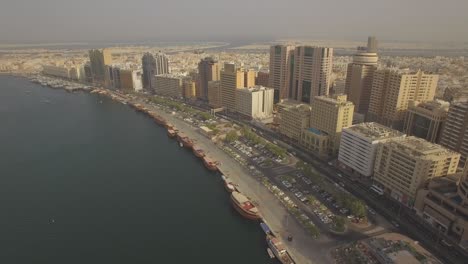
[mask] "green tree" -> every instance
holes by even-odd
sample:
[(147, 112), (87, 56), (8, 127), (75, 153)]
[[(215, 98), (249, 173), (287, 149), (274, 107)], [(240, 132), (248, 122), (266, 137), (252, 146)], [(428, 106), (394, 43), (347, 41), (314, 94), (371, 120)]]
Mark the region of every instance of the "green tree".
[(231, 142), (236, 141), (239, 137), (237, 133), (237, 131), (233, 130), (231, 130), (231, 131), (227, 133), (226, 138), (225, 137), (226, 142)]
[(343, 232), (345, 230), (345, 226), (346, 222), (345, 218), (341, 216), (335, 216), (334, 221), (335, 230), (339, 232)]
[(367, 213), (366, 207), (364, 203), (360, 200), (354, 199), (354, 201), (352, 201), (351, 206), (350, 208), (353, 215), (360, 217), (366, 217)]

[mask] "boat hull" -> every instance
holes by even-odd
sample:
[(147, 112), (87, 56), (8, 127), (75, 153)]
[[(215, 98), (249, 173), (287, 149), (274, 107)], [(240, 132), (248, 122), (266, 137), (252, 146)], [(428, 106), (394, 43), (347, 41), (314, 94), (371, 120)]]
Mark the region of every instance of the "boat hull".
[(203, 152), (204, 151), (193, 149), (193, 152), (196, 157), (201, 158), (205, 156)]
[(233, 185), (229, 183), (225, 183), (224, 185), (227, 192), (228, 191), (230, 193), (234, 192), (235, 190), (236, 192), (236, 189)]
[(204, 163), (205, 167), (211, 171), (217, 171), (218, 169), (216, 165), (214, 165), (208, 164), (205, 160)]
[(232, 203), (235, 210), (242, 216), (247, 219), (256, 221), (261, 220), (261, 219), (260, 215), (256, 214), (254, 214), (247, 212), (240, 207), (234, 200), (231, 196), (231, 203)]

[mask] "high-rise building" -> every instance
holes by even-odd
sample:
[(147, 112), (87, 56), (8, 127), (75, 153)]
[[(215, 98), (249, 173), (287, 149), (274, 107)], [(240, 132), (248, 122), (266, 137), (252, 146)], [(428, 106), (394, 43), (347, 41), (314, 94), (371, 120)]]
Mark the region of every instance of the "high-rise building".
[(169, 74), (162, 74), (160, 75), (155, 75), (153, 81), (153, 83), (155, 87), (155, 93), (160, 95), (178, 98), (182, 97), (182, 85), (183, 77), (177, 75)]
[(370, 36), (368, 37), (367, 52), (373, 53), (377, 53), (378, 47), (378, 41), (375, 36)]
[(220, 81), (209, 81), (208, 84), (208, 103), (210, 107), (214, 108), (218, 108), (222, 107), (221, 102), (221, 96), (220, 85)]
[(377, 68), (378, 57), (376, 53), (359, 52), (353, 56), (353, 62), (348, 64), (345, 87), (345, 92), (348, 96), (348, 100), (352, 102), (355, 106), (355, 111), (362, 114), (366, 114), (368, 112), (371, 93), (373, 78), (374, 73)]
[(143, 89), (142, 82), (142, 72), (137, 70), (127, 69), (120, 69), (120, 88), (124, 90), (131, 91), (138, 91), (142, 89)]
[(434, 99), (435, 92), (438, 80), (438, 75), (422, 73), (422, 71), (412, 72), (408, 70), (386, 69), (379, 69), (374, 72), (374, 75), (370, 100), (368, 113), (365, 120), (379, 123), (402, 131), (405, 115), (410, 101), (426, 102)]
[(455, 102), (450, 105), (447, 118), (442, 132), (440, 140), (440, 144), (454, 151), (461, 153), (461, 165), (466, 165), (466, 161), (468, 156), (468, 102)]
[(271, 118), (273, 115), (273, 107), (274, 91), (272, 88), (268, 88), (260, 86), (255, 86), (253, 87), (236, 89), (236, 111), (244, 116), (254, 119), (262, 119)]
[(153, 90), (152, 83), (153, 77), (155, 74), (156, 65), (156, 61), (154, 57), (151, 53), (145, 53), (142, 58), (142, 63), (143, 77), (142, 75), (144, 89), (149, 90)]
[(293, 77), (289, 75), (292, 73), (292, 67), (290, 60), (293, 53), (294, 47), (292, 46), (279, 45), (275, 45), (270, 47), (269, 80), (269, 84), (266, 86), (273, 88), (275, 91), (275, 103), (279, 102), (279, 100), (288, 98), (288, 92), (289, 81)]
[(310, 129), (303, 132), (301, 136), (301, 145), (312, 151), (317, 151), (320, 156), (332, 156), (338, 153), (341, 135), (343, 129), (352, 125), (354, 106), (351, 102), (347, 101), (346, 95), (335, 95), (331, 96), (319, 96), (315, 97), (314, 101), (311, 105)]
[(87, 83), (92, 83), (93, 79), (93, 76), (91, 67), (91, 63), (89, 62), (83, 66), (84, 76), (84, 81)]
[(404, 128), (403, 132), (409, 136), (415, 136), (421, 138), (433, 143), (438, 143), (444, 123), (447, 117), (448, 111), (450, 104), (446, 101), (436, 100), (422, 103), (411, 101), (405, 118)]
[(261, 71), (257, 73), (257, 75), (255, 79), (255, 85), (260, 85), (265, 87), (269, 87), (269, 74), (270, 73)]
[(422, 187), (435, 178), (453, 174), (456, 173), (459, 161), (460, 154), (422, 139), (411, 136), (409, 137), (401, 137), (390, 139), (382, 143), (378, 146), (374, 169), (374, 180), (384, 188), (385, 192), (390, 194), (395, 199), (408, 206), (413, 206), (417, 191)]
[(300, 46), (295, 48), (292, 60), (294, 64), (291, 86), (289, 88), (288, 98), (306, 103), (311, 103), (316, 96), (328, 95), (331, 82), (332, 61), (333, 55), (333, 48), (316, 47), (308, 46)]
[(343, 129), (339, 150), (338, 159), (341, 165), (343, 165), (350, 171), (356, 175), (359, 176), (369, 177), (373, 175), (375, 158), (376, 156), (378, 144), (392, 138), (405, 136), (400, 132), (377, 123), (362, 123)]
[(199, 93), (198, 97), (203, 100), (208, 100), (208, 82), (211, 81), (215, 81), (220, 80), (220, 66), (218, 62), (214, 59), (210, 57), (208, 57), (201, 60), (198, 65), (199, 79)]
[(245, 71), (244, 72), (244, 82), (243, 87), (251, 87), (255, 86), (256, 71), (252, 70), (254, 69), (249, 69)]
[(467, 169), (462, 173), (446, 177), (441, 177), (431, 181), (427, 188), (422, 189), (418, 192), (414, 208), (417, 215), (433, 226), (442, 233), (449, 236), (461, 246), (466, 248), (468, 241), (468, 175), (468, 171)]
[(94, 50), (89, 50), (89, 53), (90, 65), (93, 78), (93, 81), (102, 85), (104, 82), (105, 65), (111, 65), (112, 63), (112, 54), (110, 50), (108, 49), (99, 50), (97, 49), (92, 49)]
[(221, 105), (229, 111), (236, 111), (236, 88), (242, 88), (244, 84), (244, 72), (242, 69), (238, 68), (233, 64), (225, 63), (224, 68), (221, 72), (220, 77)]
[(289, 104), (279, 108), (280, 119), (279, 126), (279, 133), (282, 135), (295, 142), (299, 142), (301, 135), (303, 130), (310, 127), (310, 122), (311, 110), (310, 105), (306, 104), (295, 103)]
[(154, 70), (154, 75), (157, 75), (168, 74), (172, 71), (170, 69), (169, 60), (165, 53), (159, 52), (155, 54), (154, 57), (156, 64), (155, 63), (156, 66)]
[(105, 72), (104, 87), (108, 89), (114, 89), (112, 90), (121, 89), (121, 84), (120, 67), (116, 65), (106, 65), (105, 68)]

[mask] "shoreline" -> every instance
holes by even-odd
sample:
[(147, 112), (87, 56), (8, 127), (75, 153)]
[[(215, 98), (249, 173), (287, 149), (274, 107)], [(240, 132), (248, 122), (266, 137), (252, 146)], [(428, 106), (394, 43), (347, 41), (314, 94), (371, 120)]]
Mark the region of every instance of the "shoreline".
[[(263, 220), (271, 229), (275, 235), (281, 240), (291, 256), (296, 263), (332, 263), (331, 259), (321, 255), (313, 254), (313, 249), (317, 242), (324, 239), (316, 239), (312, 238), (288, 210), (285, 206), (266, 186), (262, 184), (261, 180), (250, 174), (246, 167), (238, 162), (222, 149), (222, 146), (218, 145), (210, 139), (203, 135), (197, 128), (178, 118), (172, 113), (168, 113), (159, 107), (150, 105), (144, 102), (144, 98), (139, 98), (133, 95), (127, 95), (123, 94), (118, 91), (113, 91), (101, 88), (92, 87), (92, 89), (84, 92), (107, 97), (114, 101), (125, 104), (151, 118), (150, 111), (160, 116), (173, 125), (181, 132), (187, 136), (210, 157), (216, 157), (216, 160), (220, 162), (218, 169), (220, 173), (227, 176), (235, 183), (237, 188), (253, 202), (258, 208), (262, 216)], [(133, 106), (137, 103), (147, 109), (145, 111), (140, 111)], [(287, 238), (290, 235), (294, 235), (294, 240), (289, 242)], [(269, 247), (265, 244), (265, 249)]]

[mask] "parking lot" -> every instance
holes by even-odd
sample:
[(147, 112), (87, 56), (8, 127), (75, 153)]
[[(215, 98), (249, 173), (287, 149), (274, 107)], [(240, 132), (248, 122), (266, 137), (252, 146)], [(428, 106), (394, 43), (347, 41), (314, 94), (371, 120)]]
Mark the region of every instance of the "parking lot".
[(334, 184), (323, 179), (317, 180), (317, 177), (310, 177), (310, 172), (300, 166), (296, 166), (296, 160), (293, 156), (282, 157), (276, 156), (260, 144), (255, 144), (242, 137), (238, 140), (234, 141), (228, 145), (236, 158), (242, 160), (253, 174), (266, 177), (272, 185), (272, 190), (276, 192), (280, 199), (286, 199), (286, 203), (292, 203), (296, 209), (301, 209), (301, 213), (299, 217), (307, 220), (311, 219), (321, 230), (341, 232), (346, 230), (345, 223), (351, 221), (358, 223), (364, 219), (353, 216), (350, 208), (346, 207), (342, 201), (344, 196), (351, 195), (345, 191), (340, 184)]

